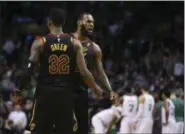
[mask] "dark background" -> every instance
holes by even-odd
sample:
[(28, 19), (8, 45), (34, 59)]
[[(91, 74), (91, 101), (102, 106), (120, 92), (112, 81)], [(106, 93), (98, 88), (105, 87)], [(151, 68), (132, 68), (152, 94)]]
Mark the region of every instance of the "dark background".
[[(129, 1), (111, 2), (95, 2), (91, 1), (89, 2), (0, 2), (0, 55), (0, 91), (3, 95), (5, 102), (10, 101), (9, 95), (14, 92), (17, 84), (17, 81), (15, 76), (19, 74), (25, 66), (29, 55), (29, 49), (35, 36), (45, 35), (47, 31), (46, 22), (46, 18), (49, 11), (52, 7), (57, 7), (65, 9), (67, 13), (67, 20), (64, 28), (64, 32), (71, 32), (75, 31), (77, 17), (84, 12), (90, 12), (94, 16), (95, 22), (96, 43), (98, 43), (102, 49), (103, 53), (103, 61), (105, 69), (111, 83), (113, 90), (118, 91), (122, 91), (127, 84), (130, 83), (134, 89), (139, 80), (146, 79), (150, 82), (150, 91), (170, 89), (169, 90), (173, 92), (180, 90), (183, 94), (184, 90), (184, 73), (177, 75), (174, 70), (184, 69), (184, 2), (164, 2), (160, 1), (150, 2), (133, 2)], [(89, 103), (90, 105), (89, 112), (96, 113), (98, 108), (109, 107), (109, 103), (104, 102), (102, 103), (96, 101), (90, 90), (89, 91)], [(23, 99), (33, 98), (33, 93), (35, 89), (35, 81), (32, 80), (23, 94)], [(8, 48), (8, 53), (6, 48)]]

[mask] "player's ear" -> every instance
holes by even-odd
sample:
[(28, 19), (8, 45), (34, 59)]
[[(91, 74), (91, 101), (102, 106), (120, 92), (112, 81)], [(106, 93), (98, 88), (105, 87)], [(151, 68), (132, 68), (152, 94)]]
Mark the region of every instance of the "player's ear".
[(49, 28), (52, 24), (52, 21), (51, 20), (47, 20), (47, 25)]
[(78, 24), (78, 27), (81, 27), (82, 25), (82, 21), (79, 20), (77, 24)]

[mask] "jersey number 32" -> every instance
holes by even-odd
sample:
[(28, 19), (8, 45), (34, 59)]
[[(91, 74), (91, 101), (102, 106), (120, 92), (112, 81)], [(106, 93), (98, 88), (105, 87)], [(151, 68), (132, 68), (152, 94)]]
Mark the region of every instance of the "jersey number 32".
[(63, 54), (59, 56), (55, 55), (51, 55), (48, 60), (49, 64), (50, 64), (49, 67), (49, 73), (52, 74), (69, 74), (70, 70), (69, 62), (70, 64), (69, 56), (65, 54)]

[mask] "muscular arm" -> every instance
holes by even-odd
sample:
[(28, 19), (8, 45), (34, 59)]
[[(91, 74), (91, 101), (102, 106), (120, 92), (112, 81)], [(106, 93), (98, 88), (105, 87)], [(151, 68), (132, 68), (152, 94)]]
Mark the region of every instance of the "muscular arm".
[(94, 44), (94, 50), (96, 55), (94, 56), (96, 56), (95, 65), (95, 71), (97, 72), (98, 76), (98, 82), (99, 80), (101, 87), (102, 85), (102, 88), (106, 89), (108, 91), (112, 91), (108, 78), (105, 73), (103, 68), (102, 61), (102, 53), (100, 47), (96, 44)]
[(143, 107), (145, 100), (145, 99), (143, 95), (141, 96), (140, 96), (138, 101), (139, 103), (139, 108), (136, 116), (135, 121), (139, 121), (138, 120), (141, 116), (143, 112), (143, 109), (144, 105)]
[(94, 90), (96, 92), (94, 93), (100, 92), (101, 89), (100, 88), (95, 82), (93, 77), (89, 70), (88, 70), (86, 66), (84, 57), (82, 49), (82, 47), (81, 43), (77, 40), (75, 39), (71, 39), (74, 41), (72, 41), (75, 47), (76, 53), (76, 59), (78, 68), (82, 77), (84, 81), (88, 86), (90, 88)]
[(168, 123), (169, 112), (168, 105), (167, 101), (164, 101), (163, 104), (165, 111), (166, 124), (167, 123)]
[(30, 80), (31, 76), (33, 76), (35, 68), (37, 65), (39, 60), (39, 56), (42, 45), (43, 47), (44, 40), (42, 39), (38, 39), (34, 41), (31, 47), (30, 55), (28, 63), (26, 68), (21, 75), (19, 79), (19, 90), (22, 90), (25, 86)]

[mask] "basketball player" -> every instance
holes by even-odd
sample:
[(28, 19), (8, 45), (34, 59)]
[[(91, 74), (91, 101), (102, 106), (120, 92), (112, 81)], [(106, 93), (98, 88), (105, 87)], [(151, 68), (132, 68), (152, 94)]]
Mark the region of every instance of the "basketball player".
[(132, 91), (133, 90), (129, 87), (125, 88), (125, 93), (126, 91), (125, 95), (122, 96), (122, 105), (123, 117), (121, 122), (120, 133), (122, 134), (131, 133), (135, 132), (133, 130), (133, 122), (135, 117), (137, 113), (138, 102), (137, 97)]
[(80, 74), (85, 83), (99, 95), (101, 90), (99, 86), (97, 86), (91, 74), (86, 67), (81, 44), (78, 40), (71, 38), (71, 36), (63, 33), (62, 28), (65, 21), (65, 13), (60, 9), (52, 9), (48, 17), (48, 27), (51, 33), (42, 38), (35, 40), (31, 48), (31, 54), (29, 59), (27, 76), (28, 76), (34, 73), (34, 69), (37, 64), (40, 63), (40, 70), (38, 78), (38, 82), (36, 92), (36, 100), (33, 109), (32, 117), (30, 123), (31, 129), (35, 129), (35, 134), (50, 134), (53, 126), (54, 124), (56, 129), (57, 134), (72, 134), (73, 132), (72, 128), (73, 110), (73, 99), (74, 79), (74, 72), (76, 65), (79, 69)]
[(93, 116), (92, 119), (93, 133), (96, 134), (106, 134), (111, 127), (112, 127), (112, 125), (116, 123), (121, 119), (122, 115), (122, 110), (121, 106), (117, 105), (119, 106), (113, 105), (111, 108), (103, 110)]
[(149, 94), (147, 90), (148, 88), (148, 83), (145, 81), (140, 81), (139, 84), (139, 91), (141, 94), (138, 99), (139, 106), (138, 109), (137, 114), (134, 120), (133, 126), (135, 130), (135, 133), (143, 133), (152, 134), (153, 120), (153, 113), (155, 102), (153, 96)]
[(162, 94), (163, 103), (162, 110), (162, 124), (163, 122), (162, 130), (162, 134), (173, 134), (177, 133), (176, 131), (176, 127), (175, 112), (175, 106), (171, 99), (170, 98), (170, 92), (167, 90), (163, 91)]
[(160, 90), (154, 90), (152, 93), (153, 96), (155, 101), (155, 105), (154, 110), (155, 108), (154, 113), (154, 121), (152, 134), (162, 134), (162, 126), (161, 115), (162, 101), (161, 99), (160, 101)]
[(172, 99), (173, 102), (175, 106), (175, 116), (177, 124), (176, 126), (177, 128), (177, 133), (179, 134), (183, 134), (184, 130), (184, 102), (181, 98), (181, 95), (184, 94), (180, 91), (176, 91), (176, 98)]
[[(91, 40), (91, 37), (93, 33), (94, 25), (94, 19), (92, 15), (88, 13), (84, 13), (79, 17), (77, 26), (77, 31), (71, 35), (81, 41), (83, 47), (83, 51), (87, 66), (89, 70), (93, 73), (94, 77), (98, 78), (100, 79), (97, 79), (99, 83), (102, 87), (103, 89), (107, 89), (105, 90), (110, 93), (110, 97), (111, 99), (115, 99), (117, 95), (112, 91), (109, 81), (104, 71), (102, 63), (102, 53), (100, 48), (96, 43)], [(79, 126), (79, 133), (82, 134), (87, 134), (88, 132), (88, 117), (87, 113), (88, 109), (88, 99), (87, 86), (83, 81), (79, 79), (78, 74), (78, 69), (76, 70), (77, 80), (77, 89), (78, 95), (77, 93), (75, 104), (75, 112)]]

